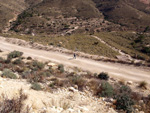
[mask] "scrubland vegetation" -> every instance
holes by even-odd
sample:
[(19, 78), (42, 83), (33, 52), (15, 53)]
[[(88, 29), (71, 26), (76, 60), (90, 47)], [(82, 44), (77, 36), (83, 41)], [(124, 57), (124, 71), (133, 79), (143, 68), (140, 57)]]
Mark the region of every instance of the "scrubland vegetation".
[(119, 54), (119, 53), (106, 46), (106, 45), (100, 42), (99, 40), (95, 39), (91, 36), (89, 36), (85, 34), (76, 34), (68, 36), (51, 37), (49, 36), (39, 36), (23, 35), (23, 36), (15, 34), (13, 35), (5, 34), (7, 35), (3, 35), (7, 37), (12, 37), (16, 38), (21, 39), (35, 43), (33, 42), (36, 42), (44, 45), (48, 45), (51, 46), (51, 45), (55, 47), (61, 47), (71, 50), (75, 51), (79, 51), (90, 54), (94, 55), (107, 56), (105, 57), (115, 58), (117, 54), (118, 56)]
[(118, 48), (124, 52), (130, 55), (134, 58), (141, 59), (141, 60), (145, 60), (149, 61), (150, 57), (149, 56), (150, 50), (149, 52), (149, 47), (146, 45), (149, 45), (150, 43), (149, 39), (150, 37), (149, 35), (143, 34), (138, 34), (130, 32), (103, 32), (99, 33), (94, 34), (99, 37), (107, 43), (113, 47)]
[[(79, 89), (77, 90), (84, 91), (85, 91), (88, 86), (89, 89), (95, 97), (104, 97), (109, 99), (112, 98), (112, 107), (118, 111), (135, 112), (136, 108), (137, 109), (141, 111), (145, 111), (147, 113), (150, 111), (150, 97), (148, 96), (144, 96), (137, 92), (135, 92), (126, 84), (121, 84), (121, 83), (116, 81), (116, 82), (111, 83), (110, 80), (109, 74), (105, 72), (103, 72), (99, 74), (93, 74), (88, 72), (84, 74), (79, 74), (75, 72), (67, 72), (62, 64), (54, 68), (55, 67), (48, 66), (48, 63), (40, 62), (32, 59), (28, 60), (27, 59), (22, 57), (22, 53), (18, 51), (14, 51), (9, 54), (8, 55), (7, 59), (4, 59), (0, 57), (0, 71), (2, 71), (2, 73), (1, 77), (13, 79), (17, 79), (18, 78), (23, 79), (27, 79), (27, 81), (31, 83), (31, 89), (39, 91), (46, 91), (50, 92), (59, 88), (66, 87), (75, 87)], [(20, 98), (16, 99), (9, 100), (7, 98), (2, 101), (4, 102), (0, 102), (0, 106), (2, 113), (6, 112), (6, 110), (9, 112), (13, 111), (19, 113), (21, 109), (22, 103), (26, 98), (26, 96), (24, 96), (21, 92)], [(141, 82), (137, 88), (141, 88), (145, 90), (147, 86), (147, 82)], [(11, 57), (9, 56), (14, 56), (10, 58), (10, 62), (5, 62)], [(12, 104), (8, 105), (7, 101), (12, 102)], [(4, 104), (2, 106), (2, 103), (6, 103)], [(19, 63), (15, 63), (19, 61)], [(141, 106), (141, 102), (142, 100), (142, 104)]]

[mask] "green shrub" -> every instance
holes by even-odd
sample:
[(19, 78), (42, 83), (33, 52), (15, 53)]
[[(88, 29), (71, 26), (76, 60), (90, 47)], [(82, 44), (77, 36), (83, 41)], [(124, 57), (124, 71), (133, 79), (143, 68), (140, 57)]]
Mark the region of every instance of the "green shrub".
[(12, 59), (13, 58), (20, 57), (24, 54), (22, 53), (24, 52), (14, 51), (10, 53), (9, 53), (7, 57), (7, 59)]
[(45, 64), (41, 62), (35, 61), (34, 60), (32, 64), (33, 66), (34, 67), (41, 70), (42, 69), (45, 67)]
[(99, 96), (106, 97), (112, 97), (114, 93), (114, 91), (112, 85), (107, 82), (102, 82), (101, 87), (101, 91), (99, 95)]
[(41, 74), (46, 77), (50, 77), (51, 76), (51, 72), (47, 71), (43, 72)]
[(99, 74), (98, 77), (100, 79), (104, 80), (108, 80), (109, 78), (108, 73), (103, 72)]
[(130, 98), (130, 96), (124, 93), (125, 94), (117, 95), (116, 97), (116, 101), (117, 99), (115, 106), (116, 104), (116, 109), (121, 110), (123, 110), (127, 112), (128, 113), (132, 112), (132, 105), (134, 105), (134, 101)]
[(4, 69), (4, 71), (2, 73), (2, 77), (10, 78), (13, 79), (17, 79), (17, 77), (12, 71), (8, 69)]
[(22, 74), (22, 78), (27, 79), (31, 74), (32, 73), (28, 70), (24, 71)]
[(58, 64), (58, 71), (59, 69), (62, 74), (64, 71), (64, 65), (60, 64), (59, 66)]
[(38, 83), (32, 83), (32, 84), (31, 88), (38, 91), (41, 90), (42, 90), (41, 85)]
[(130, 93), (131, 95), (131, 91), (132, 91), (130, 87), (125, 85), (124, 85), (120, 87), (119, 92), (120, 93), (126, 94), (125, 93), (129, 95)]
[(20, 58), (15, 60), (14, 59), (13, 64), (22, 64), (23, 62)]

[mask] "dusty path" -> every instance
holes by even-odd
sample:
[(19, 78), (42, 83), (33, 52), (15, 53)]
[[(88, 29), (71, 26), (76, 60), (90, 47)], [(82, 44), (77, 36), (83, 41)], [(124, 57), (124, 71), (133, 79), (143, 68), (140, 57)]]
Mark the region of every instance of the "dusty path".
[(74, 66), (82, 69), (85, 70), (92, 71), (90, 72), (96, 73), (103, 72), (101, 71), (107, 72), (112, 76), (120, 78), (123, 78), (127, 80), (138, 81), (142, 81), (144, 80), (150, 83), (150, 69), (148, 70), (138, 67), (131, 66), (119, 64), (113, 63), (108, 63), (100, 61), (99, 62), (87, 59), (82, 58), (72, 59), (72, 56), (71, 56), (64, 54), (56, 52), (47, 51), (32, 49), (25, 47), (21, 47), (17, 45), (11, 44), (7, 42), (3, 41), (5, 40), (0, 40), (0, 48), (1, 50), (10, 51), (16, 50), (24, 52), (25, 57), (26, 56), (30, 56), (39, 59), (47, 61), (52, 61), (58, 63), (65, 64), (63, 65), (74, 67)]
[(107, 43), (99, 37), (93, 35), (92, 37), (95, 38), (110, 48), (115, 51), (119, 53), (121, 55), (117, 57), (119, 58), (123, 59), (121, 58), (128, 60), (132, 60), (130, 61), (134, 60), (138, 60), (137, 59), (133, 59), (130, 55), (123, 52), (119, 49), (114, 47), (113, 47)]

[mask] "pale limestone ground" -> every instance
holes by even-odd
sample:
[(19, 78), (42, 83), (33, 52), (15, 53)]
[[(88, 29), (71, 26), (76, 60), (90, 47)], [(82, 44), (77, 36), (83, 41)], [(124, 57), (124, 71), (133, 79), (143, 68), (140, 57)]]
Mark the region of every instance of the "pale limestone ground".
[[(28, 99), (25, 101), (25, 105), (30, 107), (30, 112), (33, 113), (41, 113), (42, 111), (46, 111), (46, 113), (115, 113), (115, 111), (111, 108), (107, 106), (106, 107), (106, 102), (104, 102), (102, 98), (94, 98), (90, 93), (86, 92), (87, 93), (78, 91), (72, 92), (67, 89), (59, 89), (58, 91), (51, 93), (49, 92), (37, 91), (30, 89), (30, 84), (28, 83), (24, 80), (16, 80), (0, 78), (0, 95), (3, 93), (6, 97), (10, 98), (17, 97), (15, 96), (19, 95), (19, 91), (22, 87), (24, 93), (27, 95), (28, 95)], [(2, 99), (0, 96), (0, 100)]]

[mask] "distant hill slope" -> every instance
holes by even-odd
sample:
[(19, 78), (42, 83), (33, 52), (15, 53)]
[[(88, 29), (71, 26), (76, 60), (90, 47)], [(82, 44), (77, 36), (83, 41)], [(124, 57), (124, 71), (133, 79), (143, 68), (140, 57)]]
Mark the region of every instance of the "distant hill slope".
[(44, 1), (30, 8), (25, 11), (18, 17), (18, 21), (17, 21), (12, 29), (18, 32), (22, 31), (24, 32), (34, 30), (39, 33), (47, 32), (47, 33), (51, 32), (52, 33), (66, 30), (70, 28), (75, 28), (75, 27), (85, 23), (91, 23), (89, 22), (82, 22), (84, 21), (93, 18), (103, 18), (103, 16), (101, 12), (95, 7), (96, 5), (93, 1), (89, 0), (44, 0)]
[(126, 28), (131, 28), (135, 30), (143, 30), (146, 26), (150, 26), (150, 9), (149, 0), (110, 0), (92, 0), (97, 4), (97, 8), (105, 15), (105, 19), (106, 19), (113, 22), (118, 23), (122, 25), (128, 27)]
[[(135, 30), (142, 31), (148, 26), (150, 26), (150, 0), (35, 0), (0, 0), (0, 17), (1, 15), (0, 22), (0, 30), (4, 29), (7, 25), (10, 19), (11, 20), (16, 15), (20, 14), (17, 20), (11, 29), (17, 32), (30, 32), (35, 31), (39, 33), (52, 33), (63, 32), (69, 28), (73, 29), (72, 31), (79, 26), (83, 29), (78, 31), (91, 31), (91, 28), (93, 31), (106, 30), (124, 30), (124, 28), (127, 30)], [(122, 26), (121, 28), (116, 27), (115, 23), (116, 24), (118, 24)], [(111, 23), (103, 21), (103, 16), (106, 20), (111, 22)]]
[(6, 26), (7, 26), (8, 21), (14, 17), (14, 15), (15, 15), (22, 12), (26, 7), (26, 5), (24, 1), (25, 0), (0, 0), (0, 30), (1, 30)]
[(30, 7), (28, 6), (32, 6), (37, 4), (41, 2), (43, 0), (35, 0), (37, 1), (33, 0), (0, 0), (0, 31), (4, 30), (8, 25), (10, 20), (11, 20), (19, 14), (21, 13), (28, 8)]

